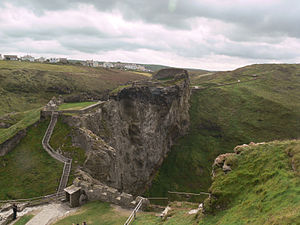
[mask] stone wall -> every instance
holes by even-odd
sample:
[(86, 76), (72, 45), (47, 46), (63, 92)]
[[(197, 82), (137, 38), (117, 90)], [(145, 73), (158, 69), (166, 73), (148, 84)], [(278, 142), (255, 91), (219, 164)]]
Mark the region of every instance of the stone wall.
[[(140, 196), (135, 197), (132, 195), (124, 192), (120, 192), (116, 189), (100, 183), (96, 181), (96, 183), (80, 179), (81, 178), (76, 178), (73, 183), (76, 187), (80, 187), (82, 195), (86, 196), (88, 201), (92, 201), (99, 200), (105, 202), (111, 203), (127, 208), (133, 209), (137, 205), (139, 201), (143, 199), (143, 201), (142, 210), (147, 208), (150, 205), (149, 200)], [(82, 199), (82, 197), (79, 198)]]
[(56, 109), (54, 110), (49, 110), (46, 108), (44, 108), (41, 112), (41, 113), (40, 117), (44, 119), (47, 118), (51, 117), (53, 111), (57, 112), (60, 116), (61, 115), (65, 113), (82, 114), (88, 113), (98, 108), (102, 108), (100, 107), (105, 103), (103, 102), (97, 102), (99, 103), (94, 102), (96, 103), (92, 105), (82, 109), (78, 110), (66, 110), (60, 111)]
[(4, 143), (0, 144), (0, 156), (4, 156), (5, 155), (9, 152), (16, 147), (21, 140), (22, 138), (26, 136), (26, 129), (19, 131), (18, 133), (11, 138), (5, 141)]

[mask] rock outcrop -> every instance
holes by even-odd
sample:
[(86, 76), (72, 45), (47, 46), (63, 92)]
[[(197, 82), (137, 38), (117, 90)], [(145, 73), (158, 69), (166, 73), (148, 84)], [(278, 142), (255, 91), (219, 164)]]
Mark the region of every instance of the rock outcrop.
[(73, 138), (75, 144), (86, 150), (87, 154), (87, 159), (82, 170), (89, 173), (92, 177), (107, 185), (128, 193), (141, 194), (150, 183), (158, 168), (159, 168), (174, 142), (178, 138), (186, 134), (189, 126), (189, 100), (190, 96), (189, 79), (187, 72), (184, 70), (177, 71), (172, 69), (168, 74), (173, 74), (175, 79), (168, 80), (163, 82), (136, 82), (130, 86), (123, 89), (118, 93), (113, 96), (99, 108), (92, 112), (82, 115), (64, 118), (72, 126), (80, 127)]
[(183, 69), (173, 68), (167, 68), (169, 69), (165, 69), (159, 70), (155, 75), (154, 73), (153, 78), (158, 80), (169, 79), (176, 79), (181, 78), (187, 75), (187, 71)]

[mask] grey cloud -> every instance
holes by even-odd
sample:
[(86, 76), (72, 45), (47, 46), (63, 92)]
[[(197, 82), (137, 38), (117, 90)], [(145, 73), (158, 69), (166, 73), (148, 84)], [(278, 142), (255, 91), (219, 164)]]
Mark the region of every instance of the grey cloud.
[(69, 36), (70, 38), (73, 36), (81, 37), (84, 39), (85, 36), (95, 36), (104, 38), (108, 38), (110, 37), (106, 34), (92, 27), (67, 27), (69, 28), (63, 27), (49, 27), (44, 27), (22, 28), (14, 29), (16, 28), (2, 28), (0, 32), (8, 38), (18, 38), (23, 39), (25, 36), (34, 40), (48, 40), (57, 39), (61, 37)]
[[(298, 0), (282, 0), (278, 3), (270, 4), (262, 2), (258, 4), (250, 4), (246, 2), (242, 3), (238, 2), (234, 5), (222, 3), (217, 4), (216, 2), (192, 0), (165, 1), (159, 0), (109, 0), (54, 0), (50, 1), (30, 0), (5, 0), (1, 3), (9, 2), (31, 8), (38, 12), (42, 12), (46, 10), (58, 10), (70, 8), (76, 8), (80, 3), (91, 4), (98, 8), (99, 10), (104, 11), (116, 9), (120, 10), (126, 19), (140, 19), (146, 22), (153, 23), (162, 24), (166, 26), (182, 29), (190, 29), (189, 19), (197, 17), (202, 17), (216, 19), (229, 23), (233, 23), (243, 28), (247, 27), (251, 31), (252, 35), (259, 35), (263, 34), (266, 36), (280, 34), (285, 34), (292, 37), (300, 38), (300, 32), (297, 28), (297, 24), (300, 19), (300, 5)], [(172, 11), (169, 8), (169, 2), (178, 2)]]
[[(277, 47), (286, 37), (293, 37), (300, 40), (300, 31), (297, 24), (300, 19), (300, 2), (295, 0), (283, 0), (268, 4), (263, 1), (259, 4), (238, 3), (234, 5), (228, 5), (214, 1), (186, 0), (150, 0), (54, 0), (50, 1), (32, 0), (1, 0), (0, 5), (8, 3), (29, 8), (39, 16), (48, 11), (54, 11), (68, 9), (77, 9), (80, 4), (92, 4), (100, 11), (111, 11), (115, 9), (120, 11), (126, 20), (141, 20), (146, 24), (160, 24), (166, 29), (182, 30), (182, 32), (192, 29), (191, 19), (200, 18), (205, 18), (222, 21), (225, 28), (220, 30), (216, 28), (215, 35), (221, 35), (230, 40), (225, 42), (220, 46), (217, 39), (210, 40), (209, 37), (203, 42), (190, 41), (190, 46), (171, 44), (167, 39), (156, 45), (150, 44), (145, 41), (142, 43), (134, 42), (134, 36), (128, 36), (124, 33), (114, 35), (105, 33), (88, 24), (82, 27), (71, 27), (63, 26), (64, 20), (57, 27), (41, 26), (17, 29), (8, 27), (0, 29), (0, 39), (4, 44), (8, 39), (17, 40), (27, 37), (33, 40), (58, 40), (62, 47), (71, 51), (77, 51), (87, 53), (94, 53), (118, 50), (125, 50), (148, 49), (169, 52), (174, 52), (178, 55), (186, 57), (204, 57), (211, 54), (232, 56), (247, 59), (286, 60), (296, 58), (299, 54), (294, 50)], [(173, 2), (171, 9), (169, 2)], [(100, 23), (103, 21), (95, 21)]]

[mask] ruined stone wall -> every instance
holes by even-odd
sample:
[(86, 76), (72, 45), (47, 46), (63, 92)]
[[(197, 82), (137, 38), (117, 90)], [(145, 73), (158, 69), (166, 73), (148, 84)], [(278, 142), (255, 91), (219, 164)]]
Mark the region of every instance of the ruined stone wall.
[(11, 138), (7, 140), (1, 144), (0, 145), (0, 156), (4, 156), (5, 155), (9, 152), (16, 147), (23, 137), (25, 137), (26, 133), (26, 131), (25, 129), (18, 132), (18, 133)]

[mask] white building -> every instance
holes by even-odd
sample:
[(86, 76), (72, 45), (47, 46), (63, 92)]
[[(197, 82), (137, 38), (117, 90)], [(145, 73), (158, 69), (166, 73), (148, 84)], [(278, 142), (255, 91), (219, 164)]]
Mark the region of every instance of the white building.
[(59, 61), (59, 59), (57, 58), (50, 58), (49, 61), (51, 63), (58, 63)]
[(3, 58), (1, 54), (0, 55), (0, 60), (3, 60)]
[(22, 57), (21, 58), (22, 61), (27, 61), (34, 62), (35, 60), (35, 58), (29, 55), (26, 55)]
[(114, 66), (112, 63), (108, 62), (104, 62), (103, 65), (104, 68), (113, 68)]
[(18, 56), (16, 55), (4, 55), (4, 60), (13, 61), (18, 61)]
[(137, 70), (137, 65), (135, 64), (127, 64), (126, 66), (125, 64), (125, 69), (132, 70)]
[(100, 64), (96, 61), (90, 60), (86, 60), (86, 61), (85, 65), (91, 67), (98, 67), (99, 65)]
[(67, 64), (68, 62), (67, 58), (60, 58), (58, 59), (60, 63), (62, 63)]
[(36, 61), (42, 63), (46, 61), (47, 60), (43, 57), (38, 58)]

